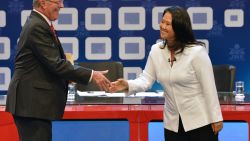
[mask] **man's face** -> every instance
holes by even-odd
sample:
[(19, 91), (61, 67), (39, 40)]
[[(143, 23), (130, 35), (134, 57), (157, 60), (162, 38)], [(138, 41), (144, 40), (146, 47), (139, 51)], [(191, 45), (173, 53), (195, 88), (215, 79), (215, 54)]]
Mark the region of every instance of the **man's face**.
[(53, 21), (57, 20), (59, 16), (59, 12), (60, 8), (63, 8), (64, 7), (63, 0), (44, 0), (43, 6), (42, 6), (44, 10), (44, 14), (49, 20)]

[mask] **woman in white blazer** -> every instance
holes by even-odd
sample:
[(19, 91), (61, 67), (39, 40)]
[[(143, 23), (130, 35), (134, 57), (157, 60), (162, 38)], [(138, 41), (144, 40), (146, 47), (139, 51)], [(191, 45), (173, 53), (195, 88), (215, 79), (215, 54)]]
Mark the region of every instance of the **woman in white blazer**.
[(110, 90), (111, 92), (122, 91), (127, 91), (128, 95), (136, 92), (145, 91), (151, 87), (155, 80), (159, 82), (163, 86), (165, 99), (164, 114), (165, 140), (170, 141), (218, 141), (218, 132), (223, 128), (223, 120), (215, 84), (213, 71), (211, 62), (206, 49), (204, 43), (196, 41), (193, 34), (190, 18), (186, 10), (180, 7), (176, 6), (175, 7), (171, 7), (164, 10), (162, 20), (160, 24), (160, 36), (163, 41), (153, 45), (149, 54), (145, 68), (138, 78), (134, 80), (129, 80), (119, 79), (111, 84)]

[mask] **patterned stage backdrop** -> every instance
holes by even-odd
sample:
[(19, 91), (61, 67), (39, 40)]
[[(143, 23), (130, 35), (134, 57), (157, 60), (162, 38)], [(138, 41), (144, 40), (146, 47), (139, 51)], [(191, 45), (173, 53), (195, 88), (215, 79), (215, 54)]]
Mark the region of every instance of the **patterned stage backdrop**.
[[(236, 66), (236, 80), (241, 80), (245, 82), (245, 91), (250, 92), (250, 55), (246, 55), (250, 52), (250, 0), (153, 0), (64, 0), (65, 7), (60, 12), (60, 17), (54, 24), (57, 30), (65, 52), (73, 53), (76, 62), (89, 61), (121, 61), (124, 66), (124, 78), (131, 79), (137, 77), (144, 67), (149, 52), (151, 47), (159, 38), (159, 23), (164, 9), (169, 6), (178, 5), (187, 8), (192, 21), (193, 28), (195, 32), (196, 38), (205, 42), (208, 48), (211, 59), (213, 64), (231, 64)], [(5, 94), (13, 72), (13, 67), (16, 46), (22, 26), (23, 26), (32, 8), (32, 0), (0, 0), (0, 94)]]

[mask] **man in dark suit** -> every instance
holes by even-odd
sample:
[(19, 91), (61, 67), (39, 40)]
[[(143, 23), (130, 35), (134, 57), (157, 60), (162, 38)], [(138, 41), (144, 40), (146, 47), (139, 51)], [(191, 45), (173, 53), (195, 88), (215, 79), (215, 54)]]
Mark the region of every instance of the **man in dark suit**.
[(62, 47), (53, 29), (51, 21), (58, 19), (59, 9), (64, 7), (63, 0), (33, 0), (33, 9), (22, 30), (18, 44), (16, 57), (15, 60), (15, 71), (9, 86), (7, 100), (6, 111), (12, 113), (19, 133), (20, 141), (52, 141), (52, 132), (51, 121), (61, 119), (63, 115), (67, 97), (67, 89), (68, 81), (73, 81), (79, 83), (87, 84), (91, 81), (93, 81), (103, 90), (107, 91), (110, 83), (108, 79), (103, 74), (107, 73), (107, 71), (96, 71), (78, 66), (73, 66), (70, 62), (66, 60)]

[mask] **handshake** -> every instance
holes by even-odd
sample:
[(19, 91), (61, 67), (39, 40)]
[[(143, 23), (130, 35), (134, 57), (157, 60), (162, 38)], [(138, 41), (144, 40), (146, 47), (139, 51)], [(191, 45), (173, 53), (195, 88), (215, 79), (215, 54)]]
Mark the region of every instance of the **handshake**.
[(108, 73), (108, 70), (104, 70), (106, 71), (93, 71), (92, 80), (101, 90), (112, 93), (117, 92), (123, 91), (126, 92), (128, 91), (128, 84), (127, 80), (123, 79), (119, 79), (113, 82), (110, 82), (104, 75)]
[[(104, 70), (106, 71), (93, 71), (92, 77), (92, 81), (98, 86), (100, 90), (113, 93), (114, 92), (123, 91), (127, 91), (128, 89), (128, 84), (126, 80), (122, 79), (118, 79), (117, 81), (111, 82), (107, 79), (104, 75), (108, 73), (108, 70)], [(68, 61), (73, 65), (74, 65), (74, 62), (73, 55), (69, 53), (65, 53), (65, 55)]]

